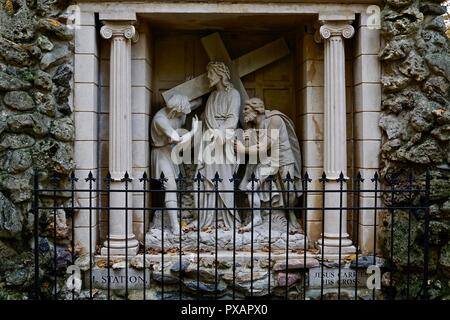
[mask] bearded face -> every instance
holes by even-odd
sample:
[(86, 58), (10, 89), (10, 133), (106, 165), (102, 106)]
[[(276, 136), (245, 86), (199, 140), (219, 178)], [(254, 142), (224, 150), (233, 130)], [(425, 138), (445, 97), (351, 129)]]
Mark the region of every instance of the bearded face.
[(243, 110), (244, 120), (246, 124), (254, 123), (257, 117), (257, 113), (251, 106), (247, 105), (246, 105)]

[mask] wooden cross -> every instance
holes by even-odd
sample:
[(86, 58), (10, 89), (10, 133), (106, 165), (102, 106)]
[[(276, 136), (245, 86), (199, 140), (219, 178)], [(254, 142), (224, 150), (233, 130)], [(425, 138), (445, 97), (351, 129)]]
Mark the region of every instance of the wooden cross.
[[(231, 59), (219, 34), (220, 33), (214, 33), (201, 39), (202, 44), (211, 61), (220, 61), (225, 63), (229, 67), (231, 75), (231, 81), (236, 89), (241, 94), (241, 104), (242, 106), (249, 97), (241, 80), (241, 78), (288, 55), (290, 52), (285, 40), (281, 38), (242, 56), (233, 61)], [(164, 92), (162, 95), (166, 103), (171, 98), (173, 94), (181, 94), (187, 96), (191, 101), (213, 90), (209, 85), (207, 74), (205, 73)]]

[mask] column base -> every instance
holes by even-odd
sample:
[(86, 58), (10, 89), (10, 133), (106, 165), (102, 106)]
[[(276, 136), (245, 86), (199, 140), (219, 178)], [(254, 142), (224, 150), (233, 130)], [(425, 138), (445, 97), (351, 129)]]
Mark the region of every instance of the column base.
[[(322, 253), (322, 251), (326, 254), (339, 255), (339, 247), (331, 246), (323, 246), (319, 244), (318, 243), (317, 248), (318, 248), (320, 253)], [(345, 254), (346, 255), (355, 254), (357, 249), (356, 248), (356, 247), (352, 245), (350, 246), (342, 246), (340, 251), (343, 258)]]
[[(135, 238), (128, 240), (128, 244), (126, 245), (124, 240), (119, 240), (121, 241), (111, 239), (109, 249), (109, 253), (111, 257), (113, 255), (118, 256), (133, 256), (137, 255), (137, 254), (139, 250), (139, 243)], [(105, 240), (104, 245), (101, 249), (101, 255), (106, 256), (108, 255), (108, 242), (106, 241)]]
[(357, 250), (350, 239), (344, 237), (340, 239), (338, 238), (329, 238), (325, 237), (323, 243), (321, 238), (317, 242), (317, 247), (320, 251), (320, 253), (328, 254), (333, 255), (337, 255), (337, 258), (339, 258), (339, 251), (341, 254), (341, 256), (348, 255), (356, 253)]

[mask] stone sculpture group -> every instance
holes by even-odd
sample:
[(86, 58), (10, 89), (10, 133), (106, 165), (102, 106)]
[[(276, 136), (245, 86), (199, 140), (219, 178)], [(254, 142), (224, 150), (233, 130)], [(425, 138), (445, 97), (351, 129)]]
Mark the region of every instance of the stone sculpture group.
[[(196, 143), (194, 137), (200, 128), (197, 116), (193, 117), (191, 131), (182, 130), (187, 114), (201, 103), (201, 98), (189, 102), (189, 98), (180, 94), (175, 94), (167, 101), (166, 106), (157, 112), (151, 124), (152, 149), (151, 153), (152, 169), (152, 178), (159, 179), (163, 175), (164, 200), (165, 210), (154, 218), (153, 226), (147, 234), (146, 241), (153, 245), (161, 246), (161, 231), (165, 236), (166, 246), (175, 245), (179, 240), (179, 235), (183, 234), (183, 247), (188, 247), (191, 240), (188, 231), (200, 229), (201, 239), (197, 239), (207, 248), (217, 241), (211, 234), (211, 230), (218, 229), (220, 233), (221, 248), (226, 249), (238, 232), (242, 238), (238, 245), (250, 245), (249, 230), (258, 236), (253, 237), (254, 244), (267, 240), (267, 218), (269, 214), (274, 230), (272, 243), (286, 236), (288, 222), (292, 240), (298, 244), (303, 238), (300, 225), (295, 214), (292, 210), (285, 212), (284, 207), (293, 207), (301, 194), (301, 153), (293, 122), (285, 115), (279, 111), (266, 109), (263, 101), (257, 97), (246, 100), (242, 111), (244, 132), (240, 140), (238, 130), (241, 108), (241, 96), (231, 82), (230, 70), (224, 62), (211, 61), (207, 66), (207, 75), (210, 86), (214, 88), (207, 100), (202, 119), (203, 134), (194, 158), (198, 160), (195, 175), (200, 177), (199, 194), (194, 197), (196, 215), (190, 224), (181, 224), (178, 215), (180, 204), (177, 195), (177, 178), (180, 172), (179, 163), (173, 159), (173, 148), (188, 147)], [(233, 180), (241, 163), (239, 155), (256, 160), (247, 163), (244, 176), (239, 178), (240, 182), (239, 189), (247, 193), (248, 204), (252, 209), (252, 217), (245, 222), (236, 209)], [(162, 229), (162, 219), (167, 216), (168, 220)], [(285, 246), (285, 239), (280, 243), (280, 247)], [(180, 230), (180, 226), (186, 226), (186, 230)]]

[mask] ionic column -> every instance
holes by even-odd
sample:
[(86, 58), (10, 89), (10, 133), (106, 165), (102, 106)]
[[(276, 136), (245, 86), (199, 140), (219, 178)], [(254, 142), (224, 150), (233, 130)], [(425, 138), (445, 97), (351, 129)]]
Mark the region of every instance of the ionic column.
[[(342, 171), (345, 180), (349, 178), (346, 176), (347, 168), (346, 106), (345, 57), (344, 40), (352, 37), (355, 29), (348, 23), (352, 21), (323, 21), (320, 30), (320, 35), (324, 42), (324, 140), (324, 171), (329, 182), (326, 183), (326, 190), (339, 190), (342, 182), (338, 180)], [(343, 194), (336, 192), (325, 193), (325, 207), (342, 208), (344, 210), (326, 210), (324, 220), (324, 243), (319, 239), (319, 247), (327, 253), (334, 254), (339, 253), (339, 244), (341, 248), (341, 253), (355, 252), (355, 248), (352, 243), (347, 232), (347, 199), (345, 191), (347, 183), (343, 182)], [(339, 220), (341, 216), (341, 225)]]
[[(109, 246), (110, 255), (125, 255), (127, 247), (129, 255), (135, 255), (138, 250), (138, 243), (132, 231), (132, 210), (125, 210), (126, 206), (132, 207), (132, 201), (131, 192), (125, 193), (126, 182), (122, 180), (127, 172), (131, 176), (132, 166), (132, 140), (131, 97), (131, 40), (137, 36), (136, 31), (131, 22), (117, 21), (106, 21), (100, 31), (101, 35), (104, 39), (111, 39), (110, 74), (109, 129), (109, 168), (111, 175), (111, 190), (121, 190), (121, 192), (110, 192), (110, 206), (125, 209), (110, 210), (109, 235), (101, 251), (101, 255), (107, 255)], [(127, 184), (131, 189), (131, 181)]]

